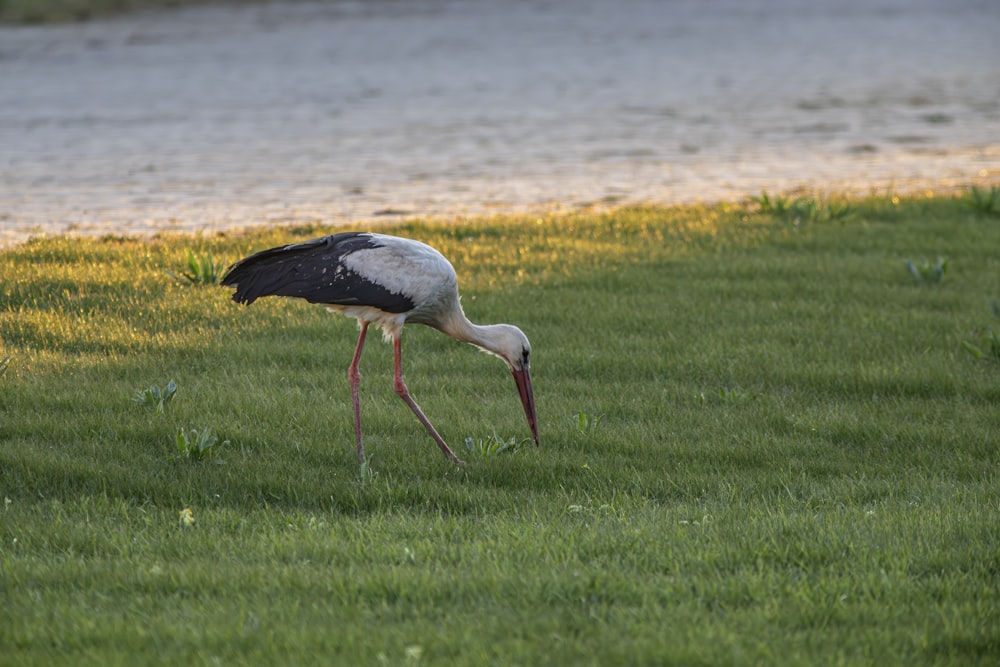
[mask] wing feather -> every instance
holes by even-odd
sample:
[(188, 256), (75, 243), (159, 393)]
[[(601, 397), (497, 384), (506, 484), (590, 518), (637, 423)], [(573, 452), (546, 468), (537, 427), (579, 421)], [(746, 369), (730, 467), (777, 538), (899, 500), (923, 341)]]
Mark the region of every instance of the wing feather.
[(414, 309), (414, 302), (408, 295), (387, 288), (371, 276), (362, 275), (355, 269), (361, 262), (347, 260), (352, 255), (381, 247), (375, 235), (365, 233), (345, 232), (295, 244), (263, 250), (238, 261), (229, 268), (220, 284), (236, 288), (232, 300), (248, 305), (265, 296), (284, 296), (300, 298), (312, 303), (347, 306), (370, 306), (389, 313), (401, 313)]

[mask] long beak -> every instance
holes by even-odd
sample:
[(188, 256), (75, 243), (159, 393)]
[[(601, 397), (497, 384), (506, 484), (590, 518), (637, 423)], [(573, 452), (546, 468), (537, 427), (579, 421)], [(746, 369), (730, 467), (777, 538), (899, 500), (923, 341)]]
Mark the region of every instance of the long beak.
[(512, 371), (530, 428), (534, 441), (538, 447), (539, 441), (537, 425), (537, 420), (532, 388), (529, 371), (526, 367), (525, 369)]

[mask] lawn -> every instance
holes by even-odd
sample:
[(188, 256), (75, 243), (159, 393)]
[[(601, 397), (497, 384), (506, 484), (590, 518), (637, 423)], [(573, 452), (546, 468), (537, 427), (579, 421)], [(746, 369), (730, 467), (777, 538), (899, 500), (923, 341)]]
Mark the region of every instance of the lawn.
[[(498, 360), (420, 326), (406, 329), (403, 362), (412, 394), (468, 467), (450, 465), (392, 388), (391, 347), (371, 336), (362, 367), (361, 399), (369, 463), (356, 460), (346, 369), (356, 341), (356, 324), (299, 301), (270, 298), (242, 308), (229, 300), (229, 290), (184, 279), (189, 252), (220, 265), (262, 248), (334, 231), (315, 225), (239, 234), (90, 239), (46, 238), (0, 251), (0, 665), (297, 664), (392, 665), (635, 665), (996, 664), (1000, 650), (1000, 392), (1000, 323), (1000, 216), (978, 196), (765, 197), (714, 206), (641, 207), (536, 216), (410, 222), (383, 229), (429, 242), (450, 257), (458, 272), (467, 314), (475, 321), (517, 323), (531, 339), (541, 447), (533, 447), (510, 374)], [(206, 451), (178, 449), (178, 431), (217, 438)]]
[(210, 4), (221, 5), (235, 5), (265, 2), (267, 0), (0, 0), (0, 24), (46, 24), (82, 21), (124, 13), (151, 9), (172, 8)]

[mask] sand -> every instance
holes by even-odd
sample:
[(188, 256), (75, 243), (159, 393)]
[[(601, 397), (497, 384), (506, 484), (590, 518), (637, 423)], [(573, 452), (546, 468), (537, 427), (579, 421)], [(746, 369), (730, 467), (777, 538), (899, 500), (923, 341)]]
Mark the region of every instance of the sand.
[(363, 225), (370, 220), (572, 208), (592, 204), (710, 201), (801, 189), (818, 192), (946, 191), (973, 183), (1000, 184), (1000, 3), (990, 0), (335, 0), (150, 12), (78, 25), (0, 28), (0, 246), (40, 234), (149, 234), (164, 230), (205, 231), (309, 221)]

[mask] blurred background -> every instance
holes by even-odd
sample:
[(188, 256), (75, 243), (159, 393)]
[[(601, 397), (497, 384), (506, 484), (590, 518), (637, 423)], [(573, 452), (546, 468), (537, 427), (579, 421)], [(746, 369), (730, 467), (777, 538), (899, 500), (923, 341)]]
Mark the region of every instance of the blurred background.
[(765, 191), (906, 192), (1000, 182), (1000, 1), (980, 0), (305, 0), (144, 10), (57, 25), (0, 25), (0, 245), (41, 233), (147, 233), (163, 230), (195, 231), (310, 221), (349, 223), (424, 215), (445, 216), (642, 202), (675, 203), (742, 198)]

